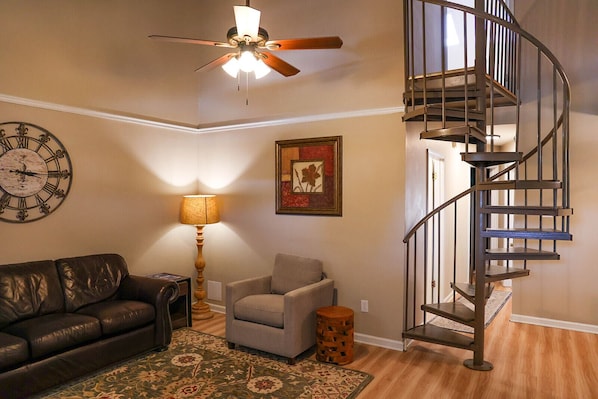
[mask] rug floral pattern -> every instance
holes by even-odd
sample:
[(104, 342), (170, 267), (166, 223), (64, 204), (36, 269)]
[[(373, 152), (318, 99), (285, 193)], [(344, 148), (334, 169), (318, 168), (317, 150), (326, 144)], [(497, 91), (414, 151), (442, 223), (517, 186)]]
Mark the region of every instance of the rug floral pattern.
[(197, 332), (190, 329), (181, 329), (173, 332), (173, 340), (167, 351), (153, 352), (143, 357), (129, 361), (67, 386), (61, 387), (41, 397), (45, 399), (78, 399), (82, 398), (105, 399), (153, 398), (166, 399), (201, 398), (251, 399), (256, 398), (279, 399), (301, 398), (320, 399), (353, 399), (373, 378), (365, 373), (307, 359), (300, 360), (294, 365), (288, 365), (283, 358), (251, 350), (229, 350), (223, 338)]

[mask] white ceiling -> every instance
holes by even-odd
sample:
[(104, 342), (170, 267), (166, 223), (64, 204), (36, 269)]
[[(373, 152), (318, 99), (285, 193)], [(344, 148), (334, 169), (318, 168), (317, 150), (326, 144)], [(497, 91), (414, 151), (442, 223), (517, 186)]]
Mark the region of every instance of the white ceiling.
[(400, 87), (402, 78), (401, 3), (395, 0), (360, 1), (356, 0), (307, 0), (293, 1), (253, 0), (251, 6), (262, 11), (261, 26), (268, 30), (271, 39), (281, 39), (339, 35), (345, 43), (340, 50), (309, 50), (277, 52), (278, 56), (302, 70), (297, 76), (286, 78), (274, 72), (257, 82), (253, 77), (237, 91), (237, 81), (218, 69), (196, 73), (196, 68), (227, 52), (228, 49), (155, 41), (146, 38), (151, 34), (179, 36), (225, 41), (227, 30), (234, 25), (233, 5), (244, 4), (242, 0), (57, 0), (49, 1), (27, 0), (3, 0), (0, 4), (0, 95), (8, 96), (194, 127), (228, 124), (232, 122), (265, 120), (276, 118), (402, 106)]

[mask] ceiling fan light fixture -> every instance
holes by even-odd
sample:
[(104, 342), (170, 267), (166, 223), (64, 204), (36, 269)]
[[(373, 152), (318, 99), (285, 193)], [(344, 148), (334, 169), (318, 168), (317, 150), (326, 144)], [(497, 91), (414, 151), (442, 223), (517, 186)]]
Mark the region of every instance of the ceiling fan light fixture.
[(258, 61), (253, 51), (242, 51), (238, 61), (240, 70), (244, 72), (251, 72), (255, 70)]
[(240, 69), (239, 64), (239, 60), (235, 57), (231, 57), (229, 61), (222, 65), (222, 69), (229, 75), (235, 79), (238, 75)]
[(271, 69), (272, 68), (268, 67), (260, 58), (256, 64), (254, 70), (256, 80), (257, 79), (259, 79), (265, 76), (270, 73)]
[(237, 33), (241, 38), (248, 36), (254, 41), (257, 41), (259, 28), (260, 18), (261, 13), (260, 11), (247, 6), (234, 6), (234, 10)]

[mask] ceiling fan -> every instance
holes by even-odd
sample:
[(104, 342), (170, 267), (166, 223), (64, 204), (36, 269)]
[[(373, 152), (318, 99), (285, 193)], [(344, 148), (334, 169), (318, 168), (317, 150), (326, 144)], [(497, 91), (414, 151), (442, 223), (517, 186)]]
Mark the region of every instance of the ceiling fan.
[(236, 77), (240, 70), (246, 72), (254, 72), (257, 79), (266, 75), (272, 69), (286, 77), (296, 75), (300, 70), (270, 52), (273, 51), (319, 49), (336, 49), (341, 47), (343, 43), (340, 37), (336, 36), (295, 39), (269, 40), (268, 32), (259, 26), (261, 11), (250, 7), (250, 1), (246, 0), (246, 6), (234, 6), (235, 26), (229, 29), (227, 33), (227, 42), (222, 42), (190, 38), (156, 35), (149, 35), (151, 39), (173, 42), (204, 45), (235, 49), (235, 51), (226, 54), (196, 69), (196, 71), (207, 70), (220, 66), (231, 76)]

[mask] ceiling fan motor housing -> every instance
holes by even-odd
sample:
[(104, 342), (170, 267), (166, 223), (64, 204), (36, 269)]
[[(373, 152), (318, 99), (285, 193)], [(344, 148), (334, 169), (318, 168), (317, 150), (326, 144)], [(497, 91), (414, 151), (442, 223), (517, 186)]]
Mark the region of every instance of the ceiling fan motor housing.
[(228, 30), (227, 35), (228, 42), (233, 46), (237, 46), (243, 43), (247, 44), (254, 43), (258, 47), (265, 47), (266, 43), (269, 39), (268, 33), (265, 29), (260, 27), (258, 30), (258, 40), (254, 42), (253, 39), (248, 36), (244, 37), (239, 36), (238, 33), (237, 27), (233, 27)]

